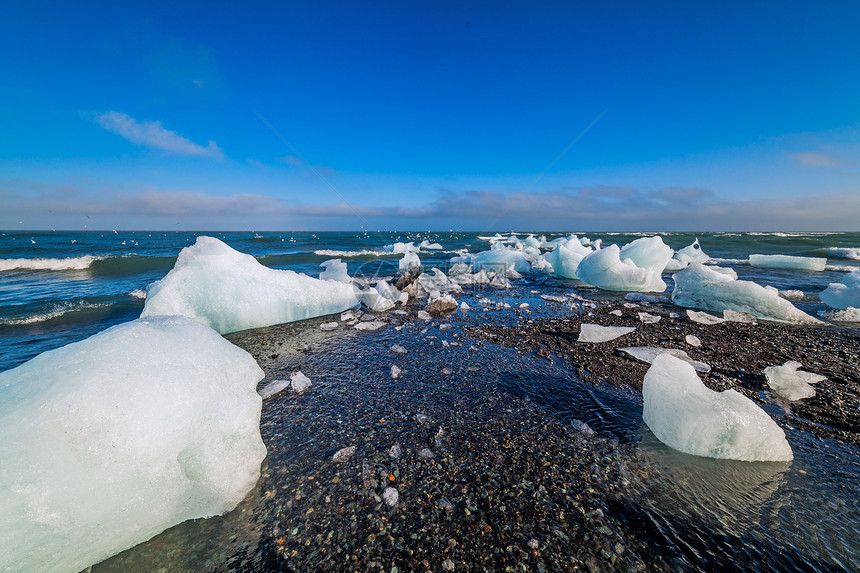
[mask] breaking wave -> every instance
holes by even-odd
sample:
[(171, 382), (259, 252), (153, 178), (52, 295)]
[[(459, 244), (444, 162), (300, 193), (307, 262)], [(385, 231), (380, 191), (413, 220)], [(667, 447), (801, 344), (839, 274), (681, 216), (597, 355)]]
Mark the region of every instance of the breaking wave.
[(860, 247), (847, 248), (837, 247), (832, 247), (827, 249), (828, 255), (835, 258), (839, 258), (856, 260), (860, 260)]
[(25, 270), (47, 270), (52, 271), (75, 270), (81, 270), (89, 268), (95, 262), (103, 257), (89, 256), (80, 256), (82, 257), (64, 258), (31, 258), (9, 259), (0, 259), (0, 272), (6, 271)]

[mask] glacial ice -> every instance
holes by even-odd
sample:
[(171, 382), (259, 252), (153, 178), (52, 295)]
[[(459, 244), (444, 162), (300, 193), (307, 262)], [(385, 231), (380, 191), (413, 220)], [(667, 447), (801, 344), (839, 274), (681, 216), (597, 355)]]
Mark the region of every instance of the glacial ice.
[(794, 361), (788, 361), (780, 366), (772, 366), (765, 368), (765, 374), (768, 385), (779, 395), (791, 401), (812, 397), (816, 394), (811, 385), (827, 379), (825, 376), (800, 370), (801, 363)]
[(284, 323), (342, 311), (358, 304), (352, 286), (341, 282), (320, 280), (288, 270), (275, 270), (263, 266), (252, 256), (238, 252), (219, 240), (211, 237), (200, 236), (194, 245), (182, 249), (174, 267), (164, 278), (148, 286), (142, 318), (164, 315), (187, 316), (211, 327), (223, 334), (246, 329)]
[(650, 364), (653, 362), (656, 357), (662, 354), (669, 354), (684, 361), (692, 366), (697, 371), (705, 373), (710, 372), (711, 368), (708, 364), (693, 359), (684, 351), (679, 349), (656, 347), (627, 347), (618, 349), (637, 359)]
[(750, 281), (738, 280), (730, 276), (716, 271), (699, 263), (693, 263), (686, 269), (675, 274), (675, 285), (672, 295), (673, 302), (681, 306), (721, 312), (726, 309), (750, 314), (762, 319), (781, 322), (813, 324), (819, 321), (796, 308), (788, 301), (780, 297), (776, 289), (768, 289)]
[(691, 263), (695, 262), (702, 263), (706, 262), (711, 258), (702, 250), (697, 237), (692, 244), (679, 250), (674, 256), (673, 258), (683, 263)]
[(80, 571), (183, 521), (220, 514), (233, 509), (257, 483), (266, 450), (259, 433), (261, 401), (255, 386), (264, 375), (252, 357), (207, 327), (188, 318), (162, 316), (126, 322), (79, 342), (43, 353), (19, 367), (0, 374), (0, 516), (0, 571)]
[(860, 308), (860, 269), (847, 274), (840, 283), (830, 283), (828, 287), (823, 291), (819, 295), (820, 300), (832, 308), (841, 309), (846, 309), (850, 307)]
[(379, 280), (374, 288), (370, 288), (362, 291), (358, 291), (358, 298), (366, 307), (374, 311), (380, 312), (388, 310), (395, 307), (400, 298), (401, 294), (399, 290), (389, 284), (384, 280)]
[(693, 366), (669, 354), (661, 354), (655, 358), (643, 381), (643, 420), (660, 441), (677, 450), (699, 456), (747, 461), (791, 461), (793, 454), (783, 431), (765, 412), (749, 399), (734, 390), (716, 392), (707, 388), (697, 376)]
[(416, 253), (420, 250), (420, 246), (416, 246), (412, 243), (397, 242), (391, 245), (387, 245), (383, 247), (383, 251), (387, 253), (399, 254), (408, 253)]
[(622, 247), (620, 251), (620, 260), (631, 260), (637, 267), (644, 268), (655, 268), (662, 272), (666, 267), (674, 252), (671, 247), (665, 245), (659, 236), (652, 237), (643, 237), (635, 240)]
[(814, 271), (824, 271), (826, 266), (827, 258), (778, 255), (773, 255), (751, 254), (749, 257), (749, 264), (754, 267)]
[(402, 258), (399, 262), (399, 270), (407, 270), (411, 268), (420, 268), (421, 264), (420, 260), (417, 254), (413, 252), (406, 252)]
[(442, 250), (443, 246), (438, 243), (431, 243), (427, 240), (423, 240), (419, 245), (419, 249), (432, 250)]
[(579, 264), (583, 258), (592, 252), (592, 249), (583, 246), (576, 236), (572, 235), (571, 237), (558, 243), (555, 249), (545, 256), (545, 261), (551, 265), (554, 273), (558, 276), (566, 278), (578, 278), (576, 272)]
[(471, 256), (471, 260), (473, 271), (476, 272), (481, 270), (492, 271), (497, 273), (504, 272), (513, 265), (512, 269), (522, 274), (530, 271), (530, 266), (523, 254), (519, 250), (511, 249), (507, 249), (500, 243), (496, 243), (489, 251), (484, 251)]
[(721, 317), (717, 317), (707, 313), (698, 311), (688, 310), (686, 312), (691, 321), (701, 324), (710, 325), (719, 324), (727, 321)]
[(580, 261), (576, 272), (581, 281), (605, 290), (619, 291), (662, 292), (667, 288), (661, 277), (663, 266), (644, 268), (637, 267), (630, 259), (620, 260), (620, 248), (616, 245), (611, 245), (603, 249), (592, 252)]
[(341, 261), (341, 259), (333, 259), (322, 262), (320, 265), (326, 269), (320, 273), (319, 278), (321, 280), (331, 280), (346, 283), (351, 283), (352, 281), (351, 277), (349, 277), (347, 264)]
[(635, 327), (614, 327), (583, 323), (581, 329), (578, 339), (579, 342), (585, 342), (598, 343), (610, 341), (635, 331)]

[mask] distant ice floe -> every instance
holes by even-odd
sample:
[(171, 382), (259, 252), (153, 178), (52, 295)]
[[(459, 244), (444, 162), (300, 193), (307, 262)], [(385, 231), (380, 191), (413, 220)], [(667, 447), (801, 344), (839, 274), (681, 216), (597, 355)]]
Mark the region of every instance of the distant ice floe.
[(821, 301), (832, 308), (841, 309), (846, 309), (850, 307), (860, 308), (860, 270), (856, 270), (846, 275), (839, 283), (830, 283), (828, 287), (818, 295)]
[(353, 287), (343, 282), (320, 280), (288, 270), (276, 270), (263, 266), (252, 256), (238, 252), (219, 240), (211, 237), (199, 236), (195, 244), (182, 250), (173, 269), (164, 278), (148, 286), (146, 302), (141, 317), (150, 317), (160, 315), (177, 315), (190, 317), (213, 328), (222, 334), (252, 328), (284, 323), (343, 311), (358, 304)]
[(94, 256), (80, 256), (82, 257), (64, 258), (38, 258), (0, 259), (0, 272), (20, 270), (46, 270), (50, 271), (83, 270), (89, 268), (94, 262), (103, 258)]
[(660, 276), (665, 266), (665, 262), (656, 266), (643, 268), (639, 267), (630, 259), (621, 259), (620, 255), (621, 249), (616, 245), (612, 245), (593, 252), (582, 259), (577, 269), (578, 278), (585, 283), (605, 290), (616, 291), (664, 292), (667, 286)]
[(693, 263), (686, 269), (675, 274), (675, 285), (671, 299), (678, 305), (691, 308), (698, 308), (720, 312), (726, 309), (749, 314), (762, 319), (783, 322), (807, 324), (813, 324), (821, 322), (799, 310), (788, 301), (780, 297), (778, 291), (771, 287), (763, 287), (754, 282), (738, 280), (734, 277), (698, 263)]
[(773, 366), (765, 368), (765, 375), (769, 387), (780, 396), (791, 401), (812, 397), (816, 394), (811, 385), (826, 380), (826, 376), (800, 370), (801, 363), (794, 361), (789, 361), (780, 366)]
[(669, 354), (661, 354), (654, 359), (643, 381), (643, 420), (660, 441), (676, 450), (699, 456), (747, 461), (791, 461), (793, 454), (783, 431), (765, 412), (749, 399), (734, 390), (719, 392), (712, 391), (703, 384), (690, 364)]
[(754, 267), (796, 270), (817, 271), (824, 271), (827, 264), (827, 259), (818, 257), (807, 257), (780, 255), (771, 255), (753, 254), (749, 256), (749, 264)]
[(104, 331), (88, 339), (46, 352), (14, 369), (0, 373), (0, 503), (0, 563), (19, 571), (80, 571), (185, 520), (218, 515), (233, 509), (257, 483), (266, 450), (260, 435), (261, 399), (255, 387), (264, 374), (251, 356), (204, 325), (183, 317), (159, 317), (135, 320)]

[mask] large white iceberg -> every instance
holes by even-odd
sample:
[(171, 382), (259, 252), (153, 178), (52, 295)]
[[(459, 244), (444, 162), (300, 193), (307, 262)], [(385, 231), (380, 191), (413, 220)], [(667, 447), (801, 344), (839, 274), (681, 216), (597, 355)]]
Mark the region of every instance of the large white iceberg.
[(631, 260), (637, 267), (644, 268), (658, 268), (662, 272), (668, 264), (674, 253), (671, 247), (665, 244), (659, 236), (652, 237), (643, 237), (635, 240), (621, 248), (620, 253), (620, 260)]
[(194, 245), (181, 250), (174, 268), (163, 278), (147, 287), (146, 301), (141, 317), (164, 315), (178, 315), (190, 317), (213, 328), (222, 334), (252, 328), (284, 323), (343, 311), (358, 304), (352, 286), (338, 281), (319, 280), (288, 270), (276, 270), (263, 266), (252, 256), (238, 252), (219, 240), (211, 237), (200, 236)]
[(586, 283), (605, 290), (617, 291), (662, 292), (666, 289), (666, 285), (661, 276), (665, 263), (654, 267), (640, 268), (630, 259), (621, 260), (619, 246), (611, 245), (605, 248), (593, 252), (582, 259), (576, 271), (579, 279)]
[(45, 353), (16, 368), (0, 374), (0, 537), (0, 571), (76, 572), (82, 570), (183, 521), (220, 514), (233, 509), (257, 483), (266, 450), (259, 433), (261, 401), (255, 387), (264, 374), (252, 357), (206, 326), (184, 317), (159, 317), (132, 321), (109, 329), (86, 340)]
[(488, 251), (484, 251), (476, 254), (471, 257), (471, 262), (474, 273), (480, 270), (492, 271), (498, 273), (505, 273), (511, 268), (519, 273), (526, 273), (530, 271), (531, 267), (521, 251), (514, 249), (507, 249), (501, 243), (497, 243)]
[(841, 282), (837, 283), (830, 283), (828, 287), (820, 293), (819, 297), (824, 303), (833, 308), (840, 309), (846, 309), (850, 307), (860, 308), (860, 270), (852, 272), (845, 276)]
[(660, 441), (677, 450), (699, 456), (747, 461), (791, 461), (793, 454), (783, 431), (764, 411), (743, 395), (732, 389), (721, 392), (712, 391), (703, 384), (690, 364), (669, 354), (661, 354), (654, 359), (643, 381), (643, 420)]
[(753, 282), (740, 280), (698, 263), (693, 263), (686, 269), (674, 274), (675, 286), (671, 296), (675, 304), (690, 308), (699, 308), (712, 311), (721, 312), (727, 309), (750, 314), (763, 319), (782, 322), (814, 324), (821, 322), (794, 307), (789, 301), (780, 297), (776, 289), (764, 287)]
[(591, 253), (592, 249), (583, 246), (576, 236), (573, 235), (567, 239), (560, 241), (554, 250), (546, 255), (545, 259), (552, 267), (553, 273), (560, 277), (569, 278), (577, 278), (577, 268), (584, 257)]
[(824, 271), (826, 267), (827, 259), (818, 257), (809, 257), (778, 255), (771, 255), (753, 254), (749, 256), (749, 264), (754, 267), (783, 269), (817, 271)]

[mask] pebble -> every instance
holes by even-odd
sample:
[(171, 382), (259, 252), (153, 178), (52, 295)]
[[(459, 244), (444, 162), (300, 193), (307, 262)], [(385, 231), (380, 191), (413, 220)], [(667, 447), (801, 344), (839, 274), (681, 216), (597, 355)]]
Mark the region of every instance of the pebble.
[(402, 449), (397, 443), (389, 448), (388, 453), (389, 457), (395, 459), (399, 459), (402, 455)]
[(388, 487), (384, 490), (382, 498), (389, 507), (395, 507), (398, 505), (400, 496), (398, 490), (392, 487)]

